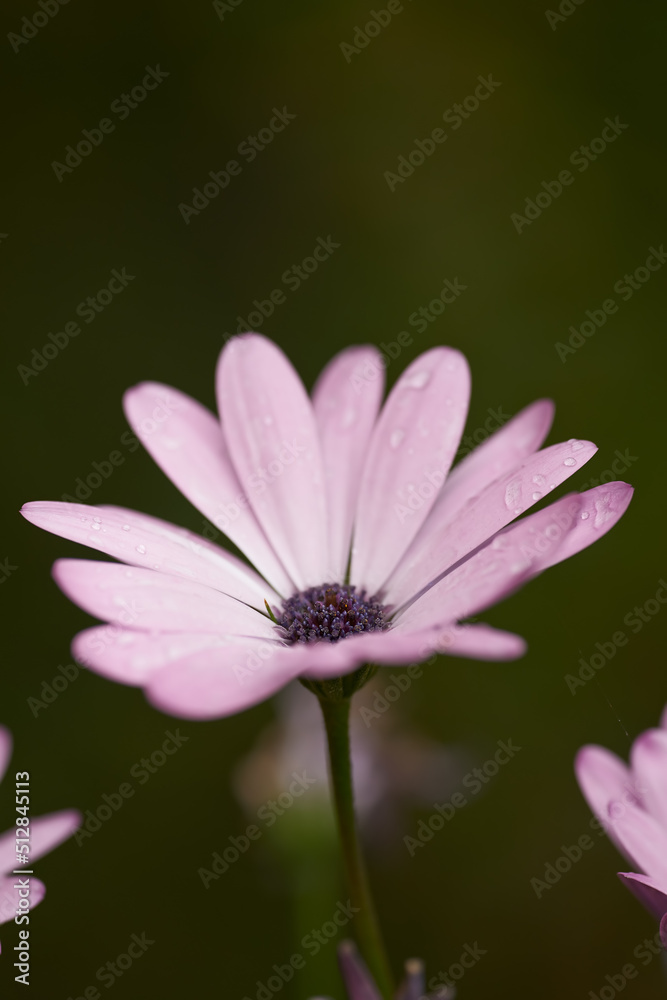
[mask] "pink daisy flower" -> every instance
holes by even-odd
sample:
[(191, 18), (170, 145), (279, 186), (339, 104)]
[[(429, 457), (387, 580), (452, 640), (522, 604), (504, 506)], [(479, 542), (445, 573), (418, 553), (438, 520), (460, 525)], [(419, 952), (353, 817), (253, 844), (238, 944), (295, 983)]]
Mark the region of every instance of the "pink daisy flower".
[(661, 727), (647, 730), (636, 739), (631, 749), (629, 768), (618, 756), (599, 745), (587, 745), (580, 749), (575, 760), (575, 771), (581, 789), (591, 808), (620, 852), (644, 873), (619, 873), (620, 880), (660, 922), (660, 934), (667, 949), (667, 707), (661, 721)]
[(466, 420), (471, 380), (465, 358), (456, 350), (439, 346), (420, 355), (399, 378), (380, 411), (383, 389), (381, 358), (373, 346), (345, 349), (323, 370), (310, 400), (294, 368), (275, 344), (255, 333), (231, 339), (220, 355), (216, 379), (219, 418), (187, 395), (154, 383), (142, 383), (125, 394), (125, 415), (153, 458), (185, 496), (243, 552), (255, 569), (204, 539), (149, 516), (120, 508), (49, 502), (28, 503), (21, 513), (36, 525), (115, 557), (119, 563), (64, 559), (54, 565), (54, 579), (72, 601), (107, 624), (82, 631), (74, 640), (74, 656), (114, 681), (143, 686), (152, 704), (179, 717), (210, 718), (240, 711), (268, 697), (299, 675), (318, 682), (351, 673), (364, 664), (413, 663), (438, 652), (491, 660), (508, 660), (522, 655), (526, 646), (520, 637), (479, 624), (459, 624), (503, 598), (543, 570), (593, 543), (612, 527), (627, 508), (633, 488), (618, 481), (562, 500), (507, 526), (580, 468), (597, 450), (590, 442), (573, 440), (539, 450), (553, 418), (553, 404), (543, 399), (526, 408), (450, 471)]
[[(24, 903), (19, 894), (18, 879), (28, 880), (30, 911), (41, 902), (46, 892), (43, 882), (33, 876), (17, 875), (12, 873), (23, 866), (17, 861), (16, 842), (17, 844), (16, 827), (12, 827), (0, 836), (0, 925), (12, 921)], [(29, 865), (23, 865), (24, 870), (32, 870), (32, 864), (73, 834), (83, 821), (81, 815), (73, 810), (65, 810), (34, 818), (28, 813), (30, 839)], [(4, 776), (12, 753), (12, 739), (9, 730), (0, 725), (0, 782)]]
[[(346, 989), (348, 1000), (382, 1000), (382, 995), (352, 942), (344, 940), (338, 948), (338, 960), (341, 973)], [(423, 964), (419, 959), (411, 959), (405, 962), (405, 976), (395, 995), (395, 1000), (453, 1000), (455, 994), (454, 990), (444, 985), (435, 988), (433, 992), (425, 993), (426, 985)], [(312, 1000), (324, 1000), (324, 998), (312, 998)]]

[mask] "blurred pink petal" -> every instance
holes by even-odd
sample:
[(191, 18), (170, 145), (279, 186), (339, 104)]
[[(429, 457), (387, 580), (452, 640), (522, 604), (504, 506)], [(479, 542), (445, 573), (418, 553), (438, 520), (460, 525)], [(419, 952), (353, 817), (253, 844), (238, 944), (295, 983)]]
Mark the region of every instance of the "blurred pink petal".
[(217, 396), (221, 420), (234, 466), (257, 519), (298, 589), (322, 583), (328, 577), (329, 565), (325, 484), (319, 436), (311, 402), (295, 370), (279, 348), (260, 334), (249, 334), (231, 340), (221, 355), (217, 371)]
[(0, 783), (5, 774), (12, 752), (12, 739), (10, 731), (5, 726), (0, 726)]
[(126, 391), (123, 402), (128, 421), (155, 461), (185, 497), (242, 550), (257, 569), (282, 594), (290, 593), (293, 588), (290, 580), (247, 502), (247, 495), (231, 462), (227, 443), (219, 422), (213, 414), (201, 404), (175, 389), (155, 383), (143, 383)]
[[(17, 883), (18, 878), (26, 879), (26, 876), (6, 875), (8, 876), (0, 876), (0, 925), (13, 921), (18, 910), (20, 897), (18, 892)], [(47, 889), (42, 881), (33, 876), (27, 876), (29, 880), (30, 898), (30, 906), (31, 910), (43, 900)]]
[(667, 914), (667, 734), (664, 729), (651, 729), (644, 732), (634, 741), (631, 752), (631, 767), (627, 768), (615, 755), (598, 746), (586, 746), (578, 752), (575, 762), (575, 772), (581, 788), (595, 814), (604, 825), (621, 852), (642, 870), (643, 874), (621, 873), (619, 878), (659, 920)]
[(406, 550), (427, 516), (451, 466), (465, 424), (470, 394), (470, 376), (467, 361), (457, 350), (441, 347), (423, 353), (406, 369), (390, 393), (373, 432), (361, 481), (352, 552), (351, 581), (372, 593), (378, 592), (389, 574)]
[(351, 540), (359, 488), (370, 437), (381, 405), (385, 379), (379, 353), (375, 347), (366, 346), (349, 348), (337, 354), (321, 373), (313, 390), (313, 406), (321, 442), (328, 505), (329, 575), (330, 579), (344, 579), (347, 570)]
[[(36, 525), (119, 559), (119, 563), (61, 559), (53, 567), (57, 583), (75, 603), (108, 624), (82, 631), (74, 641), (75, 655), (92, 669), (114, 680), (147, 688), (150, 700), (176, 715), (207, 718), (241, 710), (267, 697), (297, 675), (323, 680), (352, 672), (364, 663), (403, 664), (424, 660), (438, 653), (505, 661), (524, 654), (521, 637), (462, 621), (510, 594), (537, 573), (600, 538), (624, 512), (632, 491), (626, 484), (612, 483), (580, 496), (569, 496), (511, 525), (515, 518), (575, 472), (594, 454), (595, 445), (574, 439), (537, 452), (552, 421), (553, 404), (541, 399), (518, 414), (447, 476), (463, 429), (470, 387), (467, 362), (457, 350), (436, 347), (418, 357), (398, 380), (379, 415), (382, 361), (372, 346), (344, 350), (325, 368), (309, 401), (300, 379), (280, 349), (259, 334), (245, 334), (224, 345), (217, 367), (217, 393), (221, 420), (181, 392), (153, 383), (140, 384), (125, 395), (125, 409), (135, 432), (175, 485), (255, 564), (258, 572), (203, 539), (151, 517), (118, 508), (42, 502), (25, 505), (24, 515)], [(242, 686), (238, 681), (239, 663), (258, 654), (266, 659)], [(352, 584), (344, 579), (351, 559)]]

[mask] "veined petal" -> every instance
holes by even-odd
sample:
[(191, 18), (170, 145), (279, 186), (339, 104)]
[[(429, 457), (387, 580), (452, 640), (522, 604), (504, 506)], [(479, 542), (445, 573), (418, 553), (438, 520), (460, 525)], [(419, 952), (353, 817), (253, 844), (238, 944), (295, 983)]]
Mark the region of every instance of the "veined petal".
[[(82, 816), (75, 810), (64, 810), (39, 817), (30, 819), (30, 861), (36, 861), (45, 854), (52, 850), (73, 834), (82, 822)], [(16, 829), (12, 828), (0, 836), (0, 873), (7, 873), (18, 867), (16, 863)]]
[(281, 350), (264, 337), (257, 334), (245, 334), (229, 341), (220, 355), (216, 379), (219, 410), (229, 451), (237, 474), (255, 515), (299, 590), (323, 582), (329, 569), (325, 484), (319, 437), (311, 402), (296, 372)]
[(531, 456), (496, 480), (456, 513), (452, 520), (447, 520), (448, 511), (446, 503), (441, 510), (435, 508), (418, 536), (384, 588), (386, 602), (398, 606), (411, 598), (455, 563), (486, 541), (568, 478), (593, 456), (598, 448), (589, 442), (573, 440), (549, 447)]
[(0, 726), (0, 783), (4, 777), (12, 752), (12, 737), (10, 732), (5, 726)]
[(539, 449), (545, 440), (553, 422), (555, 407), (550, 399), (540, 399), (527, 406), (480, 444), (457, 465), (451, 471), (436, 501), (435, 507), (440, 510), (446, 506), (447, 516), (440, 514), (443, 522), (452, 518), (456, 511), (502, 475)]
[(210, 411), (192, 398), (172, 388), (155, 383), (142, 383), (126, 392), (123, 403), (127, 420), (154, 460), (184, 496), (239, 548), (280, 594), (292, 593), (293, 585), (250, 507), (248, 494), (241, 485), (232, 464), (220, 423)]
[(82, 631), (73, 639), (72, 652), (77, 660), (101, 675), (121, 683), (142, 687), (159, 670), (175, 662), (180, 662), (197, 653), (208, 651), (214, 654), (217, 649), (223, 657), (227, 655), (226, 649), (233, 644), (248, 648), (272, 642), (282, 645), (278, 639), (247, 639), (235, 637), (226, 637), (204, 632), (192, 633), (173, 632), (153, 633), (142, 632), (113, 625), (101, 625)]
[(472, 616), (511, 594), (531, 577), (542, 559), (561, 544), (574, 525), (580, 507), (577, 495), (570, 495), (511, 526), (446, 573), (440, 580), (406, 608), (398, 611), (395, 620), (395, 631), (412, 630)]
[(383, 1000), (365, 964), (358, 953), (356, 948), (351, 941), (343, 941), (338, 948), (338, 959), (341, 975), (345, 984), (348, 996), (354, 1000)]
[(632, 498), (634, 490), (631, 486), (623, 482), (611, 482), (578, 494), (581, 500), (581, 508), (578, 521), (574, 530), (570, 532), (564, 544), (548, 556), (539, 567), (539, 572), (568, 558), (592, 544), (609, 531), (625, 512)]
[(631, 752), (631, 763), (633, 774), (641, 791), (643, 805), (663, 827), (667, 832), (667, 731), (658, 728), (645, 731), (634, 742)]
[(121, 564), (82, 560), (62, 559), (54, 564), (53, 573), (55, 580), (68, 597), (90, 614), (118, 625), (145, 631), (153, 629), (166, 632), (195, 631), (254, 637), (275, 638), (274, 626), (267, 616), (225, 594), (194, 582), (143, 568), (129, 568)]
[[(13, 875), (6, 877), (0, 876), (0, 925), (13, 920), (18, 910), (20, 899), (17, 884), (17, 876)], [(46, 890), (43, 882), (33, 876), (29, 876), (30, 882), (30, 906), (31, 910), (43, 900)]]
[(270, 697), (301, 673), (308, 657), (306, 652), (268, 642), (251, 647), (229, 646), (225, 649), (205, 650), (189, 655), (185, 660), (175, 662), (152, 674), (145, 689), (148, 700), (158, 709), (178, 717), (197, 719), (219, 718), (246, 710)]
[(159, 519), (119, 507), (108, 506), (98, 507), (79, 504), (45, 501), (28, 503), (20, 510), (24, 517), (45, 530), (101, 551), (127, 564), (156, 570), (206, 585), (262, 610), (265, 598), (272, 604), (279, 601), (278, 596), (265, 580), (239, 560), (202, 538)]
[[(618, 877), (626, 887), (634, 894), (641, 904), (659, 920), (667, 915), (667, 883), (660, 883), (656, 880), (647, 876), (635, 873), (618, 873)], [(667, 940), (665, 940), (665, 947), (667, 947)]]
[(347, 572), (352, 532), (361, 476), (371, 434), (381, 404), (384, 386), (384, 371), (377, 348), (369, 346), (348, 348), (336, 355), (319, 376), (313, 391), (313, 405), (321, 443), (327, 495), (330, 568), (329, 580), (344, 580)]
[(351, 582), (375, 595), (403, 555), (424, 522), (447, 475), (459, 443), (467, 413), (470, 391), (470, 376), (467, 362), (461, 352), (440, 346), (420, 355), (404, 372), (389, 395), (373, 431), (360, 488), (352, 553)]

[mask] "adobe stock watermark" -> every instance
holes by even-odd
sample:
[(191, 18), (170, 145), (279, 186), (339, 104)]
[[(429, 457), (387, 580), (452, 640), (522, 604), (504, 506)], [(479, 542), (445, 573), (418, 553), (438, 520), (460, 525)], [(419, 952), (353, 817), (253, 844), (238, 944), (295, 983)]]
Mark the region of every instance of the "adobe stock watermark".
[(593, 488), (616, 480), (632, 466), (638, 460), (637, 456), (631, 455), (628, 448), (622, 453), (618, 448), (614, 453), (614, 458), (611, 463), (610, 468), (606, 469), (596, 477), (592, 477), (578, 487), (579, 492), (583, 492)]
[[(566, 673), (564, 680), (572, 695), (576, 694), (578, 689), (584, 687), (616, 654), (618, 650), (626, 646), (630, 637), (625, 631), (619, 629), (613, 633), (609, 640), (595, 643), (596, 652), (591, 653), (587, 661), (583, 656), (579, 658), (580, 668), (576, 675)], [(624, 616), (623, 622), (633, 636), (638, 634), (660, 611), (663, 606), (667, 604), (667, 582), (662, 578), (658, 581), (659, 585), (654, 595), (648, 599), (641, 605), (637, 605)]]
[[(121, 809), (125, 802), (135, 796), (136, 788), (131, 781), (123, 781), (115, 792), (101, 794), (102, 802), (94, 810), (88, 809), (84, 815), (84, 822), (73, 836), (79, 848)], [(164, 765), (190, 738), (181, 734), (180, 728), (165, 731), (166, 738), (159, 747), (148, 756), (140, 759), (129, 770), (129, 775), (137, 780), (139, 786), (146, 784)]]
[[(82, 331), (81, 326), (74, 319), (66, 322), (61, 330), (47, 335), (49, 343), (44, 344), (40, 349), (32, 348), (30, 364), (18, 364), (17, 371), (24, 385), (28, 385), (31, 377), (35, 377), (47, 367), (69, 344), (72, 339), (80, 335)], [(89, 325), (111, 304), (115, 297), (122, 293), (135, 276), (127, 273), (126, 267), (122, 267), (120, 271), (115, 268), (111, 270), (111, 277), (105, 286), (81, 301), (74, 310), (76, 315)]]
[[(482, 957), (488, 953), (486, 949), (481, 948), (476, 940), (472, 945), (465, 943), (462, 952), (457, 961), (451, 964), (446, 971), (439, 970), (437, 974), (428, 981), (428, 990), (436, 996), (441, 996), (439, 991), (444, 986), (453, 991), (466, 973), (476, 965)], [(455, 997), (453, 992), (451, 1000)]]
[[(137, 960), (145, 954), (149, 947), (157, 943), (148, 937), (145, 931), (140, 934), (132, 933), (124, 951), (98, 968), (94, 978), (108, 990), (130, 969)], [(70, 995), (66, 1000), (101, 1000), (102, 994), (94, 984), (83, 988), (77, 996)]]
[[(403, 183), (412, 176), (417, 168), (424, 164), (427, 157), (431, 157), (439, 146), (447, 140), (450, 135), (441, 127), (435, 127), (425, 139), (415, 139), (413, 147), (408, 153), (399, 155), (395, 171), (387, 170), (382, 174), (392, 194), (398, 185)], [(465, 121), (501, 86), (501, 82), (494, 80), (491, 73), (485, 77), (477, 76), (478, 83), (473, 92), (465, 97), (461, 103), (457, 103), (443, 112), (442, 119), (450, 126), (452, 132), (458, 130)]]
[[(578, 326), (570, 325), (569, 330), (571, 334), (567, 343), (557, 342), (553, 345), (561, 361), (565, 363), (570, 355), (575, 354), (607, 321), (608, 317), (618, 312), (619, 304), (614, 298), (609, 297), (602, 302), (600, 308), (585, 311), (586, 319)], [(626, 273), (614, 283), (613, 289), (623, 302), (629, 301), (651, 278), (653, 273), (659, 271), (667, 260), (667, 254), (662, 243), (657, 249), (651, 246), (644, 264), (639, 266), (631, 273)]]
[[(367, 361), (362, 368), (349, 377), (356, 392), (361, 392), (368, 383), (374, 382), (393, 360), (397, 359), (405, 348), (412, 345), (414, 338), (410, 332), (404, 330), (399, 332), (395, 341), (379, 343), (380, 356), (377, 362)], [(427, 305), (421, 306), (409, 315), (407, 324), (415, 328), (421, 334), (444, 312), (446, 307), (456, 302), (458, 298), (469, 287), (460, 282), (459, 277), (453, 279), (443, 279), (442, 286), (438, 296), (429, 301)], [(415, 379), (420, 378), (416, 374)]]
[[(311, 255), (304, 257), (300, 264), (293, 264), (282, 273), (281, 282), (293, 293), (297, 291), (341, 245), (329, 233), (327, 237), (318, 236)], [(236, 316), (237, 322), (236, 334), (259, 330), (266, 319), (273, 315), (275, 308), (287, 302), (287, 295), (277, 286), (263, 299), (254, 299), (252, 303), (253, 310), (247, 313), (247, 318), (240, 315)], [(225, 333), (222, 338), (226, 341), (233, 335)]]
[(67, 4), (70, 0), (38, 0), (38, 8), (30, 17), (24, 16), (21, 21), (21, 32), (9, 32), (7, 36), (10, 45), (15, 53), (19, 52), (22, 46), (26, 44), (37, 35), (39, 30), (48, 24), (60, 11), (60, 7)]
[[(339, 935), (341, 930), (361, 911), (349, 899), (345, 902), (338, 901), (336, 909), (329, 920), (325, 921), (320, 928), (313, 928), (301, 939), (301, 946), (310, 957), (314, 957), (332, 940)], [(306, 963), (306, 956), (301, 952), (295, 952), (283, 965), (273, 964), (272, 973), (265, 982), (259, 980), (255, 983), (257, 988), (253, 999), (247, 995), (242, 1000), (271, 1000), (276, 994), (281, 992), (285, 984), (291, 981), (296, 971), (304, 970)]]
[(5, 582), (20, 568), (10, 562), (9, 557), (6, 557), (0, 561), (0, 584)]
[(212, 5), (220, 21), (224, 21), (225, 14), (233, 13), (245, 0), (213, 0)]
[(355, 25), (352, 43), (340, 42), (339, 47), (347, 63), (351, 63), (353, 55), (359, 55), (369, 45), (373, 38), (377, 37), (384, 29), (390, 25), (394, 16), (404, 11), (403, 3), (398, 0), (388, 0), (386, 8), (374, 9), (369, 12), (370, 18), (363, 26)]
[(561, 0), (557, 11), (548, 8), (544, 13), (551, 30), (555, 31), (558, 25), (567, 21), (570, 16), (586, 1), (584, 0)]
[[(589, 990), (588, 1000), (612, 1000), (621, 993), (630, 982), (638, 977), (640, 970), (634, 963), (628, 962), (616, 973), (606, 974), (604, 984), (595, 991)], [(665, 952), (659, 931), (653, 938), (644, 938), (633, 950), (633, 956), (644, 968), (651, 964), (656, 956), (664, 956)]]
[[(51, 167), (57, 179), (61, 184), (66, 174), (71, 174), (93, 150), (101, 145), (107, 135), (115, 131), (116, 125), (111, 118), (103, 117), (94, 128), (81, 130), (82, 137), (75, 146), (69, 144), (65, 149), (64, 163), (52, 160)], [(158, 62), (155, 67), (145, 66), (146, 73), (139, 84), (135, 85), (129, 93), (123, 93), (111, 102), (110, 111), (121, 121), (125, 120), (147, 97), (149, 93), (155, 90), (171, 73), (161, 70)]]
[[(201, 867), (196, 871), (205, 889), (209, 889), (212, 882), (218, 880), (241, 856), (246, 854), (252, 843), (257, 841), (263, 836), (263, 829), (255, 823), (248, 825), (242, 834), (228, 837), (226, 846), (212, 854), (209, 868)], [(271, 828), (281, 816), (317, 782), (316, 778), (309, 776), (306, 768), (301, 773), (293, 772), (291, 784), (274, 799), (270, 799), (257, 810), (257, 817), (266, 829)]]
[(474, 768), (463, 777), (462, 786), (471, 793), (469, 797), (461, 791), (457, 791), (444, 803), (434, 803), (434, 811), (427, 820), (419, 819), (415, 836), (405, 835), (403, 840), (409, 855), (413, 858), (418, 848), (422, 848), (434, 838), (435, 834), (443, 829), (446, 823), (450, 822), (458, 812), (462, 808), (487, 785), (489, 781), (499, 773), (501, 767), (507, 764), (523, 748), (515, 745), (509, 737), (507, 741), (498, 740), (496, 753), (479, 767)]
[[(222, 170), (209, 171), (208, 178), (200, 188), (196, 187), (192, 189), (193, 193), (192, 203), (179, 203), (178, 209), (185, 224), (189, 225), (192, 217), (197, 216), (224, 190), (229, 186), (232, 178), (240, 175), (244, 167), (237, 159), (230, 159)], [(273, 142), (274, 138), (296, 119), (297, 115), (288, 111), (285, 105), (280, 109), (273, 107), (273, 115), (265, 126), (255, 134), (249, 135), (240, 142), (237, 148), (238, 155), (244, 158), (247, 163), (253, 162), (264, 149)]]
[[(523, 213), (517, 212), (511, 213), (510, 220), (519, 234), (541, 216), (542, 212), (561, 196), (565, 188), (574, 184), (575, 176), (567, 169), (562, 169), (555, 180), (541, 182), (541, 190), (532, 198), (526, 197)], [(569, 163), (582, 174), (630, 125), (621, 122), (618, 115), (613, 119), (606, 117), (600, 136), (590, 140), (588, 145), (582, 145), (573, 150), (569, 157)]]

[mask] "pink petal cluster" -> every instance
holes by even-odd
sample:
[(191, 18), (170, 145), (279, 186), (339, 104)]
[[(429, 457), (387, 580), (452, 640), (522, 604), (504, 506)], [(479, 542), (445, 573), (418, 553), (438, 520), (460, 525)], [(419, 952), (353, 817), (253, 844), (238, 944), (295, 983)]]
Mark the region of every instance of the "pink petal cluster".
[[(52, 850), (75, 832), (82, 822), (81, 814), (73, 810), (64, 810), (41, 817), (32, 818), (29, 813), (30, 849), (29, 858), (31, 863)], [(16, 880), (27, 876), (11, 874), (22, 866), (16, 862), (16, 828), (12, 827), (0, 836), (0, 925), (14, 920), (20, 902)], [(12, 740), (10, 732), (4, 727), (0, 725), (0, 782), (4, 776), (12, 753)], [(29, 876), (29, 902), (31, 911), (43, 898), (46, 891), (44, 884), (33, 876)]]
[[(219, 417), (180, 391), (148, 382), (129, 390), (123, 402), (130, 425), (160, 467), (188, 499), (244, 553), (253, 568), (208, 541), (155, 518), (121, 508), (47, 502), (28, 503), (21, 513), (36, 525), (114, 557), (118, 563), (65, 559), (55, 563), (54, 576), (61, 589), (84, 610), (108, 623), (86, 630), (74, 638), (74, 656), (98, 672), (121, 683), (143, 686), (152, 704), (179, 717), (208, 718), (235, 713), (263, 700), (300, 675), (319, 680), (343, 675), (368, 662), (383, 664), (413, 663), (438, 652), (503, 661), (521, 656), (526, 646), (520, 637), (479, 624), (459, 624), (507, 596), (537, 574), (596, 541), (614, 525), (628, 506), (633, 488), (617, 481), (562, 500), (511, 523), (581, 468), (597, 450), (590, 442), (573, 440), (541, 449), (553, 418), (553, 403), (540, 399), (518, 414), (450, 471), (467, 417), (470, 380), (466, 359), (456, 350), (439, 346), (420, 355), (400, 376), (382, 407), (383, 365), (375, 347), (357, 347), (341, 351), (323, 371), (310, 398), (285, 354), (262, 335), (248, 334), (232, 339), (221, 352), (216, 378)], [(345, 583), (383, 604), (388, 626), (330, 641), (288, 642), (266, 612), (267, 603), (279, 617), (285, 600), (312, 587)]]
[[(339, 966), (349, 1000), (382, 1000), (382, 996), (377, 987), (365, 964), (359, 955), (355, 946), (349, 941), (343, 941), (338, 950)], [(449, 987), (442, 986), (434, 992), (425, 993), (426, 988), (423, 964), (419, 959), (411, 959), (405, 962), (405, 976), (395, 995), (395, 1000), (453, 1000), (455, 994)], [(324, 1000), (324, 998), (312, 998), (312, 1000)]]
[(631, 750), (629, 767), (617, 756), (601, 746), (587, 745), (578, 752), (575, 763), (575, 770), (580, 787), (590, 806), (617, 847), (642, 873), (618, 873), (622, 882), (659, 921), (663, 944), (667, 949), (667, 707), (663, 714), (660, 728), (646, 730), (634, 742)]

